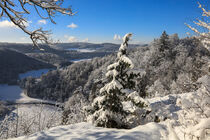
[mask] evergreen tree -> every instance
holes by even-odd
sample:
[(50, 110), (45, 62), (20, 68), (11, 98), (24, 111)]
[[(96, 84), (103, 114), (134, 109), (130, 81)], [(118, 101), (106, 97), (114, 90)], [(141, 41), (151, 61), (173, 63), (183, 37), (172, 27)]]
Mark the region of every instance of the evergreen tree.
[(133, 80), (136, 75), (135, 73), (130, 71), (134, 66), (132, 62), (127, 56), (126, 51), (127, 53), (128, 42), (132, 34), (129, 33), (124, 36), (123, 41), (119, 49), (116, 62), (108, 66), (106, 76), (108, 78), (108, 82), (104, 87), (100, 89), (100, 93), (98, 97), (95, 98), (92, 104), (91, 111), (91, 115), (89, 115), (88, 120), (89, 120), (96, 126), (111, 128), (127, 128), (126, 121), (126, 113), (123, 108), (122, 101), (124, 101), (126, 96), (127, 95), (134, 89), (135, 85), (135, 81)]
[[(159, 39), (154, 40), (151, 50), (153, 54), (151, 58), (150, 63), (149, 65), (158, 66), (162, 63), (161, 62), (165, 61), (166, 60), (171, 60), (172, 62), (172, 58), (173, 60), (175, 54), (173, 54), (173, 47), (172, 40), (168, 34), (167, 34), (165, 30), (160, 37)], [(178, 37), (177, 38), (178, 40)]]
[(167, 33), (165, 32), (167, 31), (164, 31), (161, 36), (159, 40), (160, 46), (159, 50), (160, 49), (159, 51), (162, 52), (167, 49), (169, 49), (169, 37)]

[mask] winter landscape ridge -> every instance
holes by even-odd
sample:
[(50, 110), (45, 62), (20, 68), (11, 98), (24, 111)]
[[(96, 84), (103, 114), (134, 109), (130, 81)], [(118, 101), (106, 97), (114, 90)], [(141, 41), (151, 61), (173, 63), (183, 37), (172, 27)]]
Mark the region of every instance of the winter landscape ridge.
[(11, 140), (141, 140), (210, 140), (210, 19), (209, 1), (202, 1), (196, 2), (192, 0), (185, 1), (145, 0), (140, 1), (136, 0), (131, 1), (127, 0), (110, 0), (102, 1), (94, 0), (90, 1), (74, 0), (69, 1), (63, 0), (2, 0), (0, 4), (0, 48), (0, 139)]

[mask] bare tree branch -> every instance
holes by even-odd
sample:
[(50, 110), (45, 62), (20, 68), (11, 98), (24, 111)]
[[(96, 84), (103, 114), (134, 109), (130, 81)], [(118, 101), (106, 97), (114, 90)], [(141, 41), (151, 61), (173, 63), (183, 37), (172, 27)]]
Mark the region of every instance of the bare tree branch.
[(203, 12), (202, 15), (203, 17), (207, 18), (207, 22), (197, 19), (197, 22), (194, 21), (194, 24), (201, 27), (201, 28), (205, 30), (206, 31), (200, 32), (198, 28), (190, 26), (191, 25), (186, 24), (188, 28), (189, 28), (194, 32), (200, 36), (198, 37), (206, 48), (209, 50), (210, 50), (210, 23), (208, 22), (209, 20), (210, 14), (210, 10), (206, 10), (200, 3), (198, 3), (199, 7), (202, 11)]
[[(39, 16), (43, 19), (49, 19), (52, 23), (56, 24), (56, 22), (52, 19), (57, 15), (55, 14), (60, 13), (66, 15), (73, 16), (74, 14), (71, 7), (67, 8), (64, 8), (62, 7), (64, 0), (18, 0), (17, 3), (12, 2), (14, 1), (8, 0), (0, 0), (0, 18), (3, 16), (10, 19), (13, 23), (27, 34), (29, 35), (35, 47), (36, 47), (40, 49), (40, 50), (44, 50), (40, 48), (39, 47), (38, 44), (39, 42), (44, 43), (51, 44), (52, 42), (53, 41), (49, 39), (50, 32), (49, 31), (45, 31), (40, 28), (36, 30), (32, 31), (28, 30), (26, 24), (27, 26), (28, 20), (24, 17), (31, 14), (30, 12), (27, 8), (31, 6), (32, 7), (33, 7)], [(47, 17), (43, 17), (41, 14), (39, 9), (42, 9), (47, 15)], [(14, 9), (18, 7), (19, 11)]]

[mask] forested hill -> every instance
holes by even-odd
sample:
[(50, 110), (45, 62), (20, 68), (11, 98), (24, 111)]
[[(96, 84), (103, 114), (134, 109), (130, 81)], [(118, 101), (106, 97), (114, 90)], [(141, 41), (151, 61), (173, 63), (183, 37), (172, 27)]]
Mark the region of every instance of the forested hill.
[[(144, 71), (144, 75), (140, 78), (136, 79), (137, 84), (135, 89), (143, 96), (153, 97), (156, 96), (164, 96), (170, 94), (175, 94), (192, 91), (198, 88), (198, 85), (194, 82), (196, 82), (198, 78), (208, 73), (208, 63), (210, 59), (209, 57), (210, 55), (208, 50), (202, 46), (199, 40), (195, 38), (187, 38), (181, 39), (175, 34), (165, 38), (162, 36), (149, 45), (144, 47), (140, 47), (129, 51), (129, 57), (135, 65), (135, 69)], [(59, 101), (66, 101), (70, 97), (71, 97), (75, 90), (79, 87), (80, 92), (90, 97), (95, 97), (98, 93), (98, 91), (106, 81), (103, 80), (108, 65), (114, 62), (117, 54), (113, 54), (102, 58), (96, 58), (90, 61), (78, 63), (72, 65), (63, 70), (50, 71), (47, 75), (41, 77), (41, 80), (36, 81), (36, 79), (29, 79), (22, 82), (22, 86), (26, 89), (28, 96)]]
[[(111, 53), (119, 48), (119, 45), (115, 44), (107, 43), (102, 44), (80, 43), (65, 43), (55, 44), (55, 46), (50, 46), (42, 44), (39, 47), (44, 49), (44, 51), (41, 51), (37, 49), (33, 48), (33, 45), (28, 43), (0, 43), (1, 54), (0, 59), (1, 68), (0, 72), (1, 76), (0, 83), (16, 83), (17, 78), (19, 73), (21, 72), (25, 72), (29, 70), (35, 70), (41, 68), (46, 68), (53, 67), (52, 65), (56, 66), (57, 67), (64, 67), (72, 64), (72, 62), (71, 61), (79, 59), (91, 59), (95, 57), (102, 57)], [(91, 52), (81, 52), (74, 50), (65, 50), (69, 48), (88, 49), (96, 49), (95, 51)], [(133, 47), (137, 47), (139, 45), (131, 45), (133, 49)], [(8, 62), (5, 61), (8, 60)], [(5, 64), (8, 63), (7, 65)]]
[(54, 68), (54, 66), (53, 65), (42, 62), (27, 56), (19, 52), (4, 48), (0, 48), (0, 84), (17, 84), (18, 74), (26, 72), (31, 70), (35, 70), (47, 68)]
[[(83, 49), (89, 49), (98, 51), (109, 52), (117, 51), (119, 49), (120, 45), (121, 44), (105, 43), (98, 44), (88, 43), (81, 42), (79, 43), (60, 43), (56, 44), (55, 48), (56, 47), (58, 49), (65, 49), (63, 50), (68, 49), (74, 48)], [(131, 48), (135, 48), (141, 46), (146, 46), (146, 44), (130, 44), (129, 47)]]
[[(45, 44), (40, 44), (39, 47), (44, 49), (44, 51), (41, 51), (36, 48), (34, 48), (32, 44), (26, 43), (0, 43), (0, 48), (5, 48), (17, 51), (31, 57), (44, 62), (49, 63), (58, 67), (67, 66), (65, 65), (70, 65), (69, 61), (72, 61), (80, 59), (91, 59), (95, 57), (102, 57), (110, 54), (113, 52), (117, 51), (120, 46), (119, 44), (105, 43), (101, 44), (83, 43), (62, 43), (54, 44), (53, 46), (49, 46)], [(131, 48), (139, 47), (144, 45), (133, 44), (128, 46)], [(84, 51), (79, 51), (79, 50), (83, 50)]]

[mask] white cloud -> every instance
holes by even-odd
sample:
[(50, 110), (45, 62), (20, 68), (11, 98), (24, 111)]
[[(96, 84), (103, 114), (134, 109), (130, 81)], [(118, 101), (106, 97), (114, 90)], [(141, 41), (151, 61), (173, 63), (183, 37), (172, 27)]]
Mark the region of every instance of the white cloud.
[(0, 21), (0, 28), (11, 28), (11, 27), (15, 28), (16, 26), (13, 22), (6, 20), (2, 20), (4, 21)]
[(47, 21), (43, 19), (42, 20), (38, 20), (38, 24), (47, 24)]
[(70, 36), (67, 38), (68, 42), (77, 42), (78, 41), (76, 37), (72, 36)]
[(73, 23), (69, 24), (71, 25), (67, 25), (68, 28), (70, 28), (74, 29), (78, 27), (79, 26)]
[(82, 40), (83, 39), (78, 39), (78, 38), (74, 36), (64, 35), (65, 40), (67, 40), (69, 42), (88, 42), (89, 40), (90, 39), (86, 38)]
[(90, 39), (86, 38), (82, 41), (84, 42), (88, 42), (89, 40)]
[[(0, 28), (17, 28), (19, 27), (15, 25), (12, 21), (4, 20), (0, 22)], [(29, 22), (24, 22), (20, 24), (23, 25), (26, 27), (28, 27), (31, 22), (32, 24), (32, 21), (27, 21)]]
[(121, 38), (120, 35), (115, 34), (113, 39), (118, 41), (122, 39)]

